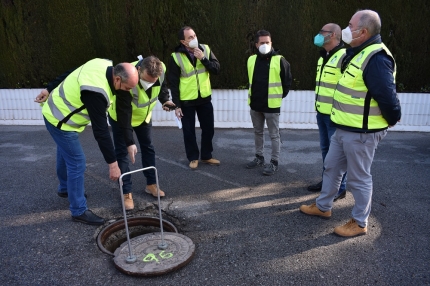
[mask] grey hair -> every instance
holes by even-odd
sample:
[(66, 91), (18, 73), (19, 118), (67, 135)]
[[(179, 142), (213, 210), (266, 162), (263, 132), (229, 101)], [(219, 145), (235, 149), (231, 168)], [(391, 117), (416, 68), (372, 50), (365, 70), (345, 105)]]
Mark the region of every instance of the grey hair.
[(366, 28), (371, 36), (373, 36), (379, 34), (381, 30), (381, 21), (379, 16), (378, 13), (372, 10), (359, 10), (360, 14), (360, 18), (358, 24), (359, 28)]
[(157, 57), (153, 56), (148, 56), (141, 61), (140, 65), (141, 71), (146, 70), (147, 74), (152, 77), (157, 78), (161, 75), (163, 71), (163, 67), (161, 62)]
[(128, 81), (130, 75), (129, 74), (121, 63), (114, 66), (113, 71), (113, 75), (115, 76), (119, 76), (121, 78), (121, 82), (125, 83), (126, 82)]

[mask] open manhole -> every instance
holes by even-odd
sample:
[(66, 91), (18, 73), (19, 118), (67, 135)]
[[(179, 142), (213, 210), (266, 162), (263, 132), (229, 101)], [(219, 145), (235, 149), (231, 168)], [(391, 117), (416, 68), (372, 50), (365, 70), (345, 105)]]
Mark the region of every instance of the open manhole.
[[(97, 244), (100, 250), (105, 253), (113, 256), (117, 248), (127, 240), (126, 232), (125, 228), (124, 219), (121, 219), (107, 226), (101, 230), (97, 237)], [(147, 234), (161, 231), (160, 230), (160, 222), (159, 218), (141, 216), (137, 217), (127, 218), (128, 225), (130, 238), (132, 238), (145, 234)], [(164, 232), (168, 232), (177, 233), (177, 228), (173, 224), (168, 221), (163, 219), (162, 222)]]

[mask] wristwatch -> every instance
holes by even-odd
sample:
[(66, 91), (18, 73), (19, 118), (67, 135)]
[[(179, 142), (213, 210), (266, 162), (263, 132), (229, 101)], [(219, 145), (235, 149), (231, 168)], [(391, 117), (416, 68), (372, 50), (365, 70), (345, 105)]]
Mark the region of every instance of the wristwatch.
[(206, 59), (205, 55), (201, 60), (201, 61), (206, 60)]

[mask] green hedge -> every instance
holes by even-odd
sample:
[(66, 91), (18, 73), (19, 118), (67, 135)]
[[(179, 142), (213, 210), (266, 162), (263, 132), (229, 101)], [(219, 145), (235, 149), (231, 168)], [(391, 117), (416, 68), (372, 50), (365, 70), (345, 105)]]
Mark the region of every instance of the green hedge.
[(293, 89), (310, 90), (314, 89), (315, 67), (318, 56), (318, 48), (313, 45), (313, 38), (322, 26), (329, 22), (338, 23), (342, 28), (346, 27), (351, 17), (357, 9), (373, 9), (380, 14), (382, 21), (382, 39), (394, 55), (398, 65), (397, 82), (399, 92), (430, 92), (429, 28), (430, 8), (427, 0), (406, 1), (398, 0), (387, 1), (377, 0), (348, 1), (332, 0), (221, 0), (217, 1), (201, 0), (42, 0), (23, 1), (1, 0), (0, 43), (0, 88), (31, 88), (42, 87), (53, 78), (70, 68), (79, 66), (88, 60), (97, 57), (112, 59), (115, 63), (136, 60), (137, 55), (156, 55), (167, 64), (170, 54), (178, 43), (177, 32), (183, 25), (193, 26), (200, 42), (209, 44), (221, 63), (221, 74), (212, 78), (214, 88), (234, 89), (243, 87), (247, 84), (246, 61), (253, 49), (254, 34), (259, 28), (271, 31), (273, 44), (290, 63), (294, 79)]

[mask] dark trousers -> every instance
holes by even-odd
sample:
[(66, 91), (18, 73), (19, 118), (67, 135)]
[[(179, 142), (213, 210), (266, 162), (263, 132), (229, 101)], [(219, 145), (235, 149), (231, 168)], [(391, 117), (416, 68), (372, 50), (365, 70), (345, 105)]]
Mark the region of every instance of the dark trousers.
[[(141, 154), (142, 166), (143, 168), (151, 166), (155, 166), (155, 151), (151, 141), (152, 120), (147, 124), (143, 124), (133, 128), (139, 143)], [(113, 134), (116, 156), (118, 164), (122, 174), (130, 171), (128, 153), (121, 129), (119, 128), (118, 123), (109, 117), (109, 121), (111, 125)], [(131, 175), (123, 176), (123, 194), (132, 193), (132, 186)], [(156, 184), (155, 172), (154, 168), (143, 172), (147, 180), (147, 185)]]
[[(213, 148), (212, 141), (214, 134), (214, 116), (212, 102), (208, 102), (197, 106), (181, 107), (183, 115), (182, 120), (182, 126), (186, 155), (189, 161), (201, 159), (204, 160), (208, 160), (212, 158), (212, 154)], [(201, 152), (199, 152), (198, 143), (197, 145), (195, 130), (195, 121), (196, 113), (198, 118), (202, 132), (201, 135)]]

